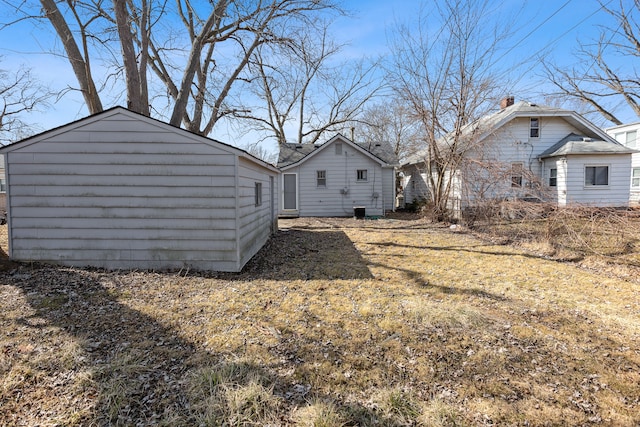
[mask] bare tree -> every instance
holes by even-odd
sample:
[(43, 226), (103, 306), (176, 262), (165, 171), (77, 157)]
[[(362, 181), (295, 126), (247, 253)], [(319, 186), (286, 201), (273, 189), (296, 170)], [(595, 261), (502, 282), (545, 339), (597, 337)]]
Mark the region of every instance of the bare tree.
[(422, 144), (423, 172), (426, 177), (430, 205), (434, 218), (438, 220), (447, 219), (451, 214), (451, 197), (460, 167), (467, 151), (479, 149), (476, 145), (477, 133), (469, 131), (469, 125), (485, 112), (500, 96), (504, 83), (499, 81), (495, 63), (499, 42), (507, 37), (506, 30), (487, 23), (492, 17), (491, 2), (486, 0), (444, 0), (436, 5), (431, 16), (421, 10), (416, 26), (398, 26), (393, 45), (394, 56), (390, 70), (390, 80), (398, 97), (407, 104), (413, 117), (421, 123), (423, 140)]
[[(90, 113), (102, 111), (107, 88), (125, 88), (128, 107), (145, 115), (153, 111), (169, 117), (170, 123), (201, 134), (209, 134), (218, 120), (247, 109), (233, 92), (247, 91), (246, 87), (253, 79), (248, 69), (249, 60), (259, 46), (278, 43), (283, 28), (303, 27), (312, 21), (314, 14), (340, 10), (332, 0), (257, 0), (197, 2), (177, 0), (173, 7), (165, 0), (98, 0), (68, 1), (40, 0), (43, 16), (29, 1), (13, 5), (21, 19), (44, 18), (52, 25), (73, 70)], [(166, 99), (166, 107), (159, 107), (160, 98)]]
[(401, 162), (417, 152), (420, 146), (422, 128), (408, 107), (394, 98), (393, 100), (373, 104), (365, 108), (359, 117), (360, 123), (355, 127), (356, 140), (369, 142), (384, 141), (390, 143), (397, 157)]
[(48, 100), (52, 95), (50, 91), (35, 80), (30, 70), (25, 68), (22, 68), (15, 72), (0, 70), (0, 145), (22, 137), (25, 137), (33, 133), (33, 129), (29, 126), (25, 119), (26, 114), (36, 110), (37, 108), (46, 106)]
[(258, 84), (254, 88), (255, 98), (262, 101), (243, 117), (252, 120), (251, 129), (273, 138), (281, 145), (287, 142), (306, 143), (316, 143), (327, 133), (344, 130), (360, 113), (364, 104), (375, 96), (380, 87), (375, 78), (376, 63), (367, 63), (363, 60), (355, 62), (334, 62), (344, 47), (333, 43), (329, 36), (329, 25), (319, 22), (312, 26), (302, 28), (295, 33), (280, 37), (280, 43), (261, 47), (255, 51), (251, 59), (250, 68), (256, 72)]
[[(62, 14), (55, 0), (41, 0), (42, 10), (46, 18), (50, 21), (63, 45), (67, 57), (76, 77), (82, 94), (88, 109), (91, 114), (102, 111), (103, 107), (93, 76), (89, 48), (89, 40), (90, 36), (88, 29), (92, 22), (100, 17), (96, 14), (92, 14), (86, 21), (69, 2), (71, 12), (67, 18)], [(70, 22), (72, 22), (76, 31), (71, 30)], [(77, 34), (78, 40), (74, 34)]]
[(602, 27), (599, 38), (591, 42), (580, 42), (575, 55), (575, 66), (568, 69), (560, 65), (544, 63), (547, 77), (557, 90), (556, 96), (571, 100), (577, 100), (585, 106), (585, 113), (594, 112), (617, 126), (623, 123), (619, 116), (620, 105), (625, 105), (640, 118), (640, 78), (636, 67), (618, 65), (632, 63), (640, 58), (640, 27), (637, 15), (640, 11), (640, 0), (633, 0), (633, 6), (626, 8), (624, 0), (619, 0), (615, 9), (606, 6), (612, 2), (600, 2), (601, 8), (615, 20), (615, 27), (607, 26)]

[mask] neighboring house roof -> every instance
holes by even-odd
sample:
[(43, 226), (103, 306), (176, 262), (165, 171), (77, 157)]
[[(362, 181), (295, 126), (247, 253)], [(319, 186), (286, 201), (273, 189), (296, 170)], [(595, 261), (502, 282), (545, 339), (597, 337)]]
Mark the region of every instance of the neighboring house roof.
[(599, 154), (603, 155), (614, 154), (627, 154), (637, 152), (618, 143), (615, 143), (610, 141), (596, 140), (572, 133), (543, 152), (538, 156), (540, 159), (559, 156), (583, 154)]
[(391, 146), (388, 142), (363, 143), (356, 143), (339, 134), (322, 144), (302, 144), (288, 143), (281, 145), (277, 164), (279, 168), (288, 168), (315, 156), (316, 153), (321, 151), (338, 140), (346, 143), (384, 166), (390, 166), (397, 165), (399, 162)]
[(295, 163), (299, 161), (315, 150), (323, 146), (319, 144), (303, 144), (287, 143), (280, 146), (279, 156), (277, 164), (278, 167), (283, 167)]
[(0, 154), (12, 151), (32, 144), (52, 136), (83, 126), (88, 123), (102, 119), (117, 114), (124, 114), (135, 120), (146, 121), (157, 126), (168, 128), (174, 132), (182, 133), (186, 137), (208, 145), (215, 145), (248, 160), (256, 163), (273, 171), (279, 172), (273, 165), (260, 159), (241, 149), (217, 140), (212, 139), (141, 114), (120, 106), (116, 106), (111, 108), (60, 126), (12, 143), (4, 146), (0, 147)]
[[(491, 114), (486, 115), (462, 128), (462, 138), (477, 134), (477, 138), (474, 138), (474, 142), (478, 143), (494, 133), (498, 129), (512, 120), (521, 117), (536, 117), (540, 118), (549, 117), (557, 117), (562, 118), (578, 130), (586, 137), (592, 138), (617, 144), (612, 137), (603, 130), (596, 126), (574, 111), (553, 107), (540, 105), (525, 101), (520, 101)], [(408, 158), (405, 164), (413, 164), (423, 162), (426, 156), (426, 150), (423, 150)], [(450, 137), (447, 135), (438, 142), (445, 144)]]

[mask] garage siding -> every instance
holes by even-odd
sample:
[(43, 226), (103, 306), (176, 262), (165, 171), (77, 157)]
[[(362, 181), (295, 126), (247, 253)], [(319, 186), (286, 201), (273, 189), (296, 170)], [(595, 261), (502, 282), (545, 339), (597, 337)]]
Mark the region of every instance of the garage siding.
[[(9, 184), (9, 210), (11, 234), (11, 257), (18, 260), (35, 260), (75, 266), (91, 266), (119, 269), (191, 268), (224, 271), (237, 271), (245, 264), (238, 256), (237, 241), (253, 240), (260, 246), (265, 242), (270, 230), (264, 231), (256, 218), (250, 219), (255, 226), (245, 225), (245, 232), (252, 231), (249, 237), (238, 238), (238, 219), (252, 216), (237, 212), (236, 195), (248, 192), (243, 188), (236, 188), (237, 155), (231, 147), (201, 142), (203, 138), (166, 126), (155, 125), (152, 120), (140, 120), (130, 114), (115, 114), (63, 132), (59, 132), (7, 153)], [(267, 179), (264, 170), (251, 179)]]

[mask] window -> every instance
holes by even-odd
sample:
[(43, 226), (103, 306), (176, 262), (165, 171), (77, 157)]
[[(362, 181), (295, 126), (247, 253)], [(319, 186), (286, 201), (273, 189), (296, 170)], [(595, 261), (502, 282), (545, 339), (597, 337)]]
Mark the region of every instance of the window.
[(540, 135), (540, 119), (538, 118), (531, 118), (530, 121), (530, 137), (533, 138), (538, 138)]
[(367, 170), (365, 169), (361, 169), (357, 170), (357, 181), (367, 181)]
[(585, 186), (604, 186), (608, 185), (608, 178), (609, 166), (585, 166)]
[(626, 132), (626, 136), (624, 144), (628, 147), (631, 148), (636, 148), (637, 144), (636, 139), (637, 141), (637, 131)]
[(261, 206), (262, 204), (262, 183), (257, 182), (256, 181), (254, 190), (255, 194), (255, 206)]
[(630, 131), (628, 132), (621, 132), (614, 135), (616, 140), (622, 144), (630, 148), (640, 148), (640, 144), (638, 144), (637, 139), (637, 131)]
[(6, 191), (6, 183), (5, 179), (0, 179), (0, 193), (5, 193)]
[(549, 186), (554, 187), (558, 186), (557, 185), (557, 168), (551, 168), (549, 171)]
[(633, 168), (632, 171), (632, 177), (631, 186), (636, 188), (640, 187), (640, 168)]
[(342, 156), (342, 143), (340, 142), (336, 142), (335, 145), (335, 154), (340, 156), (341, 154)]
[(317, 172), (316, 170), (317, 178), (317, 187), (326, 187), (326, 171), (324, 170), (318, 170)]
[(514, 163), (512, 164), (511, 173), (511, 186), (514, 187), (522, 187), (523, 173), (523, 164), (521, 163)]

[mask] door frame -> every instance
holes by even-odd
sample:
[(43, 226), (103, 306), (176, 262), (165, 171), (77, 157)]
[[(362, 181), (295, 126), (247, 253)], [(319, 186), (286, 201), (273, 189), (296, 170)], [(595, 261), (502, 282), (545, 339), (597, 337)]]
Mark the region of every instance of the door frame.
[[(291, 212), (299, 210), (299, 186), (298, 173), (289, 173), (283, 172), (282, 175), (283, 179), (282, 180), (282, 212)], [(289, 175), (293, 175), (295, 178), (295, 208), (285, 208), (286, 178)]]

